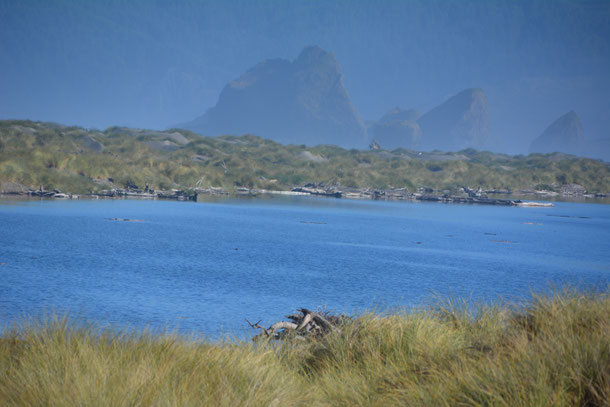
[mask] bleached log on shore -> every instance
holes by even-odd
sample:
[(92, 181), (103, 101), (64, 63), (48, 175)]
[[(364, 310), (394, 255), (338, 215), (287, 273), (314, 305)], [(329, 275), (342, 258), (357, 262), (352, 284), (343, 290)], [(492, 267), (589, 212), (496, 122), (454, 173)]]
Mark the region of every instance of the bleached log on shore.
[(254, 341), (265, 340), (280, 340), (290, 338), (301, 340), (317, 337), (336, 331), (340, 331), (340, 327), (348, 318), (342, 315), (337, 316), (323, 315), (318, 312), (311, 311), (305, 308), (297, 309), (300, 314), (289, 315), (285, 317), (289, 319), (293, 322), (283, 321), (274, 322), (268, 329), (260, 325), (260, 321), (252, 323), (246, 319), (249, 325), (254, 329), (260, 329), (262, 332), (253, 338)]

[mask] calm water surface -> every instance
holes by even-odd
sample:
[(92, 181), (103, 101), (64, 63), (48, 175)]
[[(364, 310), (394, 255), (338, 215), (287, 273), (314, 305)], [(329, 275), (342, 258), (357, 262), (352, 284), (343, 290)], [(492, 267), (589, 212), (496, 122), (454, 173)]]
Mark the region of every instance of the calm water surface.
[[(356, 201), (299, 197), (261, 199), (226, 199), (203, 203), (125, 200), (35, 201), (0, 201), (0, 327), (23, 316), (40, 315), (50, 310), (64, 312), (111, 327), (159, 328), (168, 327), (184, 332), (210, 336), (251, 334), (244, 318), (271, 323), (297, 308), (325, 306), (344, 313), (377, 307), (416, 306), (428, 303), (437, 296), (463, 297), (471, 301), (513, 300), (530, 296), (530, 292), (567, 285), (604, 290), (610, 282), (610, 206), (596, 204), (556, 203), (555, 208), (516, 208), (427, 203)], [(142, 222), (119, 222), (104, 218), (133, 218)]]

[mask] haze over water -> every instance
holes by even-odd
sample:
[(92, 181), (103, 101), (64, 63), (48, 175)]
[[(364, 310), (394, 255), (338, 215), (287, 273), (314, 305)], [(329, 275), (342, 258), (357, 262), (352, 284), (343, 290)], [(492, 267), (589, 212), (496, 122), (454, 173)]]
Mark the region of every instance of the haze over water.
[[(223, 334), (250, 335), (244, 318), (268, 324), (299, 307), (325, 306), (335, 311), (352, 313), (377, 307), (420, 306), (448, 296), (474, 301), (515, 301), (528, 298), (531, 291), (538, 292), (566, 285), (605, 291), (610, 280), (610, 211), (607, 205), (556, 202), (555, 208), (527, 208), (342, 200), (294, 197), (262, 199), (222, 199), (201, 203), (125, 200), (35, 201), (0, 200), (0, 326), (24, 316), (35, 316), (53, 310), (116, 327), (151, 328), (171, 327), (186, 333), (216, 337)], [(142, 222), (113, 221), (105, 218), (131, 218)]]

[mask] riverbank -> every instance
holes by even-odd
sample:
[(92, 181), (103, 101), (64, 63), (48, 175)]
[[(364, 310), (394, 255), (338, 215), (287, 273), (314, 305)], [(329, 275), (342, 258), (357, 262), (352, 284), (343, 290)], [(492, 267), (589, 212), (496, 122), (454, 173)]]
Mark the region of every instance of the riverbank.
[(73, 324), (64, 319), (53, 318), (4, 330), (0, 343), (0, 404), (8, 406), (43, 405), (224, 405), (228, 406), (251, 405), (419, 405), (442, 406), (467, 405), (505, 405), (604, 406), (610, 398), (610, 300), (607, 293), (597, 295), (579, 292), (568, 292), (550, 297), (537, 297), (525, 308), (507, 306), (469, 310), (448, 300), (430, 309), (385, 315), (371, 313), (357, 317), (338, 330), (318, 339), (295, 343), (288, 341), (275, 346), (245, 342), (202, 342), (169, 334), (143, 333), (133, 334), (105, 331), (94, 326)]
[(56, 190), (72, 194), (139, 194), (144, 197), (147, 185), (164, 199), (187, 199), (180, 191), (207, 190), (211, 193), (260, 194), (264, 191), (290, 191), (295, 188), (322, 189), (338, 189), (342, 197), (390, 199), (390, 195), (404, 196), (404, 189), (413, 194), (428, 195), (431, 188), (437, 197), (461, 197), (460, 188), (469, 187), (477, 192), (479, 188), (490, 197), (506, 198), (526, 192), (534, 193), (544, 200), (567, 196), (582, 197), (607, 195), (610, 191), (610, 165), (605, 162), (560, 154), (514, 156), (469, 150), (454, 152), (426, 152), (406, 150), (348, 150), (326, 145), (312, 147), (283, 145), (254, 136), (203, 137), (180, 129), (165, 132), (115, 127), (100, 131), (40, 122), (0, 120), (0, 191), (17, 193), (34, 192), (41, 186), (50, 192)]
[(367, 188), (361, 189), (340, 187), (336, 185), (328, 186), (321, 184), (305, 184), (304, 186), (292, 187), (289, 191), (279, 190), (271, 190), (240, 187), (230, 191), (220, 187), (205, 188), (195, 188), (187, 190), (174, 189), (170, 191), (149, 189), (147, 185), (146, 189), (130, 188), (115, 188), (87, 194), (81, 194), (65, 193), (58, 190), (50, 191), (44, 190), (41, 186), (40, 190), (30, 190), (25, 188), (15, 189), (8, 191), (0, 191), (0, 195), (9, 196), (23, 196), (60, 199), (101, 198), (164, 199), (186, 201), (196, 201), (205, 196), (246, 196), (273, 195), (311, 196), (318, 197), (372, 200), (428, 201), (433, 202), (511, 206), (544, 207), (553, 207), (552, 203), (524, 201), (518, 198), (501, 198), (489, 197), (488, 193), (501, 193), (496, 191), (484, 192), (480, 190), (476, 191), (467, 187), (460, 188), (456, 193), (452, 194), (448, 191), (438, 191), (422, 188), (417, 192), (410, 192), (407, 188), (393, 189), (375, 189)]

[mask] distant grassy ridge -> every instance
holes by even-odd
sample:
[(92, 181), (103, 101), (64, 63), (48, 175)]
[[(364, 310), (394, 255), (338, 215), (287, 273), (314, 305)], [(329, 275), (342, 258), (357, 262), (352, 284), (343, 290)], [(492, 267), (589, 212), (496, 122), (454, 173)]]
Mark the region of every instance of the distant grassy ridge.
[(526, 308), (484, 307), (474, 310), (447, 302), (431, 309), (386, 315), (366, 314), (351, 321), (342, 330), (310, 342), (284, 343), (277, 346), (235, 342), (204, 343), (168, 334), (131, 334), (103, 331), (91, 326), (77, 327), (62, 319), (49, 319), (41, 323), (32, 323), (5, 330), (0, 341), (0, 406), (87, 406), (92, 405), (175, 406), (386, 406), (399, 405), (434, 406), (609, 406), (610, 395), (610, 299), (607, 294), (591, 294), (571, 291), (547, 297), (535, 297)]
[(251, 135), (207, 138), (178, 128), (162, 132), (115, 127), (101, 131), (37, 122), (0, 120), (0, 183), (16, 183), (32, 188), (60, 189), (65, 192), (82, 193), (107, 189), (113, 184), (122, 187), (130, 183), (143, 187), (146, 183), (153, 189), (185, 189), (197, 187), (221, 187), (231, 190), (241, 185), (250, 188), (283, 190), (306, 183), (339, 183), (344, 186), (359, 188), (409, 188), (428, 187), (442, 190), (465, 186), (502, 189), (558, 189), (561, 185), (575, 183), (582, 185), (590, 192), (610, 192), (610, 169), (608, 163), (560, 154), (513, 156), (468, 150), (452, 153), (421, 153), (400, 149), (392, 151), (370, 151), (350, 150), (324, 145), (313, 147), (290, 145), (286, 146)]

